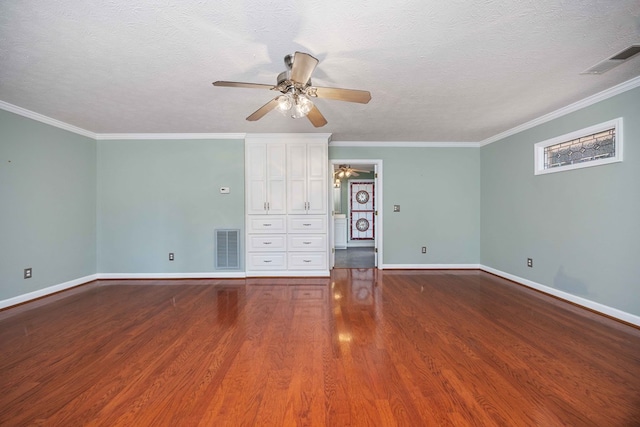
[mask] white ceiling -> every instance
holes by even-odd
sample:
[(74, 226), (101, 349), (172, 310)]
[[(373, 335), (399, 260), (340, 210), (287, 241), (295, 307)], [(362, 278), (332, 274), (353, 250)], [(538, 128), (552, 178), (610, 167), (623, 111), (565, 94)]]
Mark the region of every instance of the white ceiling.
[[(334, 140), (478, 142), (640, 75), (640, 54), (604, 75), (579, 75), (582, 71), (640, 41), (640, 0), (414, 0), (399, 2), (378, 0), (351, 2), (340, 0), (232, 0), (220, 1), (188, 0), (141, 1), (121, 0), (1, 0), (0, 5), (0, 100), (96, 133), (331, 132)], [(364, 105), (322, 99), (315, 102), (330, 123), (316, 130), (307, 120), (286, 118), (274, 111), (255, 123), (243, 119), (274, 96), (272, 91), (212, 87), (215, 79), (275, 84), (277, 74), (284, 70), (283, 57), (297, 50), (310, 53), (321, 61), (313, 76), (314, 85), (370, 90), (373, 100)]]

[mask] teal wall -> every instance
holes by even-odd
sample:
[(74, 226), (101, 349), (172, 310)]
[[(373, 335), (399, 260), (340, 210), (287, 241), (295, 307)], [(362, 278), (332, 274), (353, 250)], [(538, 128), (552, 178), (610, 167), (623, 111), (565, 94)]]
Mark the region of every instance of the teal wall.
[[(379, 159), (383, 160), (384, 265), (479, 264), (635, 315), (640, 315), (640, 225), (640, 88), (635, 89), (480, 148), (453, 148), (329, 147), (329, 159)], [(214, 230), (218, 228), (244, 228), (244, 148), (242, 140), (92, 140), (0, 109), (0, 301), (97, 273), (201, 273), (214, 271)], [(624, 162), (540, 176), (533, 175), (533, 148), (535, 143), (618, 117), (624, 117)], [(25, 281), (22, 276), (24, 267), (33, 267), (34, 278)], [(232, 187), (229, 195), (219, 194), (220, 186)], [(528, 256), (534, 259), (534, 268), (525, 267)], [(176, 261), (168, 262), (168, 252), (176, 253)], [(393, 213), (393, 204), (401, 204), (401, 212)], [(428, 246), (427, 254), (420, 254), (420, 246)]]
[[(215, 271), (214, 246), (214, 229), (219, 228), (237, 228), (244, 232), (244, 140), (103, 140), (98, 142), (98, 269), (99, 273), (192, 273)], [(230, 194), (220, 194), (219, 189), (223, 186), (231, 188)], [(171, 262), (167, 259), (169, 251), (175, 253), (175, 260)]]
[[(480, 150), (476, 148), (423, 148), (333, 147), (329, 146), (329, 159), (381, 159), (383, 163), (383, 264), (480, 264), (480, 223), (478, 214), (480, 207)], [(401, 204), (401, 212), (393, 213), (393, 204)], [(427, 255), (420, 252), (421, 246), (427, 246)]]
[[(481, 148), (481, 230), (482, 264), (519, 277), (640, 316), (640, 164), (640, 89), (637, 88)], [(534, 172), (534, 143), (613, 119), (623, 116), (624, 162), (536, 176)], [(525, 267), (527, 257), (533, 258), (534, 268)]]
[[(94, 274), (96, 269), (96, 142), (92, 139), (47, 125), (0, 109), (0, 301)], [(23, 280), (23, 270), (28, 267), (33, 268), (33, 278)]]

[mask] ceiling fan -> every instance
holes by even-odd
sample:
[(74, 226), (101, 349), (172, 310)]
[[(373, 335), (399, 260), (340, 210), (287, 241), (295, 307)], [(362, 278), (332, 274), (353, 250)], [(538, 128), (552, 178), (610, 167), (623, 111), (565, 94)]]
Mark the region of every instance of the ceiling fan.
[(313, 86), (310, 78), (319, 61), (314, 57), (306, 53), (296, 51), (294, 55), (286, 55), (284, 59), (287, 70), (278, 75), (276, 85), (222, 81), (213, 82), (213, 86), (248, 88), (277, 90), (283, 94), (276, 97), (247, 117), (247, 121), (256, 121), (272, 110), (277, 109), (284, 114), (294, 118), (307, 117), (316, 128), (326, 125), (327, 121), (310, 99), (315, 97), (367, 104), (371, 98), (369, 91)]
[(355, 176), (359, 176), (358, 172), (363, 173), (368, 173), (372, 171), (353, 168), (349, 165), (339, 165), (337, 169), (334, 172), (334, 179), (341, 179), (345, 177)]

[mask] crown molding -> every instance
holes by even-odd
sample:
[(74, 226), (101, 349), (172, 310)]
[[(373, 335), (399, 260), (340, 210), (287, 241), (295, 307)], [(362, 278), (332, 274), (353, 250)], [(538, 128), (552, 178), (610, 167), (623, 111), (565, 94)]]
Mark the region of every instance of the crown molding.
[(530, 121), (498, 134), (484, 140), (479, 143), (480, 147), (484, 146), (521, 132), (550, 121), (587, 107), (612, 97), (636, 88), (640, 86), (640, 76), (639, 76), (576, 102)]
[(171, 140), (175, 139), (188, 140), (221, 139), (244, 139), (246, 135), (245, 133), (113, 133), (111, 134), (96, 134), (94, 139), (101, 140)]
[(324, 141), (331, 140), (332, 133), (247, 133), (245, 138), (259, 139), (257, 138), (273, 139), (275, 138), (280, 139), (313, 138), (323, 139)]
[(52, 118), (0, 100), (0, 109), (23, 116), (67, 131), (91, 138), (96, 140), (96, 134), (89, 131)]
[(476, 142), (431, 142), (409, 141), (330, 141), (330, 147), (379, 147), (402, 148), (478, 148), (481, 146)]

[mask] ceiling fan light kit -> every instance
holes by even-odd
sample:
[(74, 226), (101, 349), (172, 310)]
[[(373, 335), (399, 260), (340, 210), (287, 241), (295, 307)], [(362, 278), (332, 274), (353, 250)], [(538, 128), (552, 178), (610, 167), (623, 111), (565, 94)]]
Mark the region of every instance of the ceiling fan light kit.
[(334, 172), (334, 177), (337, 183), (344, 178), (348, 178), (352, 176), (359, 177), (359, 172), (363, 173), (367, 173), (371, 172), (367, 170), (353, 168), (349, 165), (339, 165), (337, 169)]
[(312, 97), (331, 99), (366, 104), (371, 98), (369, 91), (312, 86), (310, 78), (318, 63), (317, 59), (307, 53), (295, 52), (295, 54), (285, 56), (284, 60), (287, 70), (279, 74), (275, 86), (260, 84), (224, 81), (217, 81), (212, 84), (216, 86), (278, 90), (283, 94), (276, 97), (247, 117), (248, 121), (256, 121), (275, 108), (286, 116), (294, 118), (306, 117), (316, 127), (324, 126), (328, 122), (311, 100)]

